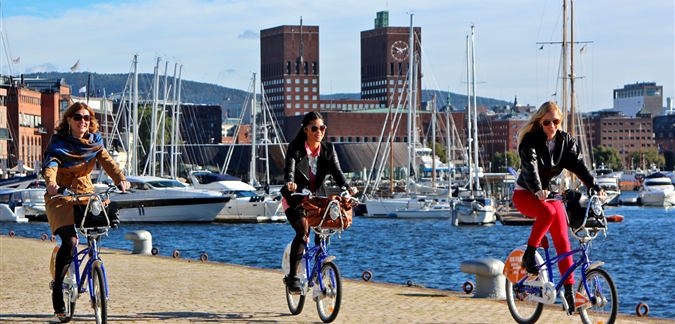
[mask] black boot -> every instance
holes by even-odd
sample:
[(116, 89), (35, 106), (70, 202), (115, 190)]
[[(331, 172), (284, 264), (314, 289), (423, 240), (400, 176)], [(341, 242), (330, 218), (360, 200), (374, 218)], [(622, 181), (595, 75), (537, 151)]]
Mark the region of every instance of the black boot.
[(65, 305), (63, 298), (62, 283), (58, 284), (54, 283), (52, 291), (52, 296), (53, 306), (55, 314), (63, 314), (66, 312)]
[(575, 308), (574, 294), (573, 289), (573, 285), (571, 284), (565, 284), (564, 287), (564, 296), (568, 306), (567, 312), (571, 315), (574, 314)]
[(540, 274), (539, 273), (539, 271), (535, 257), (536, 248), (528, 245), (524, 253), (522, 260), (522, 266), (526, 269), (528, 273), (536, 275)]

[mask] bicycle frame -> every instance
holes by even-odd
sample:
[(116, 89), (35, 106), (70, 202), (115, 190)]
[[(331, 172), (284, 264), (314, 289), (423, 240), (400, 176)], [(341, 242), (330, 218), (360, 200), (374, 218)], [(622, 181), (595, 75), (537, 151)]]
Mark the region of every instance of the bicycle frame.
[[(92, 278), (92, 267), (95, 262), (99, 262), (103, 271), (103, 280), (105, 284), (105, 295), (108, 299), (108, 290), (107, 277), (104, 265), (98, 254), (99, 248), (95, 239), (101, 234), (97, 235), (93, 235), (87, 234), (87, 248), (84, 248), (82, 251), (78, 251), (76, 245), (73, 261), (75, 270), (75, 274), (77, 289), (77, 299), (80, 294), (84, 293), (84, 284), (86, 280), (91, 300), (94, 300), (94, 290)], [(80, 269), (84, 260), (89, 255), (89, 259), (81, 270)]]
[[(547, 304), (554, 304), (556, 299), (556, 295), (562, 295), (563, 288), (563, 284), (570, 275), (579, 268), (581, 268), (581, 278), (588, 301), (594, 304), (597, 301), (596, 296), (588, 286), (586, 274), (588, 270), (601, 266), (605, 262), (594, 262), (590, 259), (589, 252), (591, 240), (586, 241), (585, 239), (579, 238), (580, 243), (579, 247), (563, 254), (552, 257), (549, 252), (549, 244), (548, 237), (544, 236), (540, 244), (544, 251), (544, 263), (538, 266), (540, 271), (545, 271), (547, 276), (546, 282), (538, 281), (530, 281), (530, 276), (525, 276), (519, 280), (517, 284), (521, 290), (534, 294), (532, 298), (535, 301)], [(561, 277), (560, 281), (556, 283), (553, 266), (557, 264), (562, 260), (572, 255), (579, 255), (579, 257)], [(555, 288), (555, 294), (546, 294), (546, 291), (551, 288)], [(601, 290), (597, 292), (602, 295), (603, 291)], [(573, 307), (576, 305), (568, 305), (568, 307)]]
[[(324, 234), (320, 234), (320, 244), (310, 248), (306, 247), (305, 252), (302, 257), (302, 261), (305, 262), (305, 272), (309, 289), (313, 287), (316, 279), (319, 283), (319, 287), (323, 292), (325, 289), (321, 272), (321, 266), (325, 260), (331, 257), (327, 251), (326, 237), (331, 234)], [(335, 281), (335, 278), (331, 278), (332, 281)], [(310, 260), (314, 262), (310, 264)]]

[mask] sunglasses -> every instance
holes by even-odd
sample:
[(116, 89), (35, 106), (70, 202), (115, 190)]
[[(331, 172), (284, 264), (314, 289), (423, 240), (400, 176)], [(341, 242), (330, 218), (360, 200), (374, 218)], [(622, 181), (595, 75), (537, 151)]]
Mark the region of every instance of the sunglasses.
[(90, 121), (91, 117), (92, 116), (88, 115), (74, 114), (72, 118), (73, 118), (74, 121), (78, 122), (82, 120), (83, 119), (88, 122)]
[(322, 125), (318, 126), (314, 125), (305, 127), (313, 132), (318, 132), (316, 131), (321, 130), (321, 132), (325, 132), (327, 128), (327, 126), (326, 125)]
[(553, 121), (549, 120), (543, 120), (542, 123), (543, 126), (548, 126), (552, 123), (557, 126), (558, 125), (562, 122), (561, 121), (560, 119), (554, 119)]

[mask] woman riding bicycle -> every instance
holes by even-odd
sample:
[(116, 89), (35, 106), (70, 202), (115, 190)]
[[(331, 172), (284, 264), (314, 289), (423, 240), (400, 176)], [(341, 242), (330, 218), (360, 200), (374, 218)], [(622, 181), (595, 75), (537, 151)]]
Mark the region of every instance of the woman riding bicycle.
[[(565, 168), (575, 174), (583, 183), (601, 196), (605, 195), (595, 179), (584, 163), (583, 158), (576, 140), (573, 136), (561, 129), (562, 113), (556, 102), (545, 102), (531, 118), (529, 122), (521, 128), (518, 134), (518, 146), (521, 170), (513, 196), (513, 202), (516, 207), (523, 215), (536, 218), (531, 231), (523, 258), (523, 265), (529, 273), (538, 274), (537, 263), (535, 259), (535, 252), (546, 232), (550, 231), (558, 255), (571, 251), (569, 241), (566, 214), (563, 204), (560, 200), (549, 202), (543, 201), (549, 196), (551, 179), (559, 175)], [(569, 305), (573, 305), (573, 290), (574, 278), (572, 273), (564, 283), (565, 296)], [(559, 261), (559, 270), (562, 276), (573, 264), (573, 259), (571, 255)]]
[(55, 264), (55, 277), (52, 292), (53, 306), (56, 314), (62, 314), (65, 310), (61, 287), (68, 268), (73, 258), (74, 249), (78, 242), (77, 232), (74, 227), (74, 217), (73, 206), (68, 204), (68, 200), (60, 198), (50, 199), (53, 195), (57, 194), (59, 187), (68, 187), (77, 194), (94, 192), (93, 186), (90, 175), (97, 161), (123, 192), (131, 186), (103, 145), (103, 140), (98, 133), (98, 125), (92, 108), (82, 103), (75, 103), (65, 111), (60, 122), (55, 128), (55, 133), (52, 137), (45, 151), (43, 175), (48, 190), (45, 195), (47, 216), (51, 231), (60, 237), (62, 243), (57, 253)]
[(291, 244), (291, 252), (289, 257), (290, 271), (287, 278), (286, 283), (290, 291), (300, 291), (300, 286), (296, 275), (297, 265), (304, 252), (309, 233), (309, 227), (304, 211), (301, 206), (302, 201), (308, 197), (297, 195), (290, 195), (295, 192), (300, 192), (304, 187), (317, 195), (328, 195), (324, 181), (329, 172), (339, 187), (347, 186), (345, 177), (342, 171), (333, 145), (323, 141), (326, 130), (326, 126), (320, 113), (316, 112), (309, 112), (303, 117), (302, 125), (295, 138), (289, 145), (286, 153), (284, 173), (286, 185), (281, 190), (283, 207), (289, 223), (294, 229), (296, 234)]

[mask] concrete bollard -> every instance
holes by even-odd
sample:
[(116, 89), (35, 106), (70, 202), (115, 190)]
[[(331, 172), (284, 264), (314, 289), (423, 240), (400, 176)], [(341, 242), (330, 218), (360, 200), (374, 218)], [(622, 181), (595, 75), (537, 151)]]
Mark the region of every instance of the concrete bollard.
[(489, 258), (481, 258), (462, 262), (460, 266), (461, 271), (467, 273), (476, 275), (476, 284), (474, 298), (506, 299), (505, 286), (505, 282), (506, 278), (503, 274), (504, 263), (500, 260)]
[(134, 242), (132, 254), (137, 254), (150, 255), (152, 248), (152, 237), (150, 232), (143, 230), (135, 230), (137, 231), (132, 231), (125, 234), (125, 238)]

